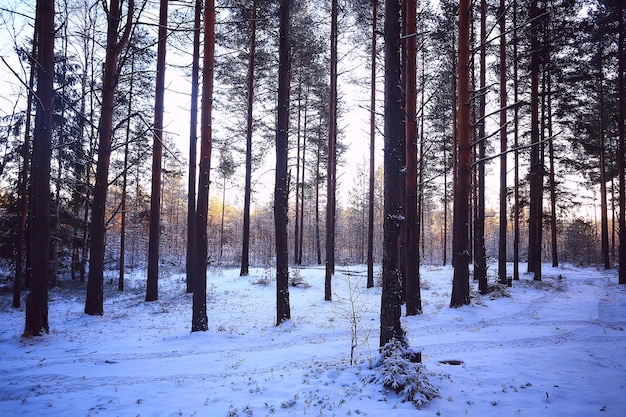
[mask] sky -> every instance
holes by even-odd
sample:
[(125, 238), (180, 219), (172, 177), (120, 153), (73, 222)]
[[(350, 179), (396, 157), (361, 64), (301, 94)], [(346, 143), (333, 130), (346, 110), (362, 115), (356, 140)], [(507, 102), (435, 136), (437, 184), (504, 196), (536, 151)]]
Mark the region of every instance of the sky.
[[(366, 163), (369, 156), (369, 85), (358, 86), (350, 82), (351, 78), (368, 80), (369, 74), (367, 66), (367, 51), (347, 50), (346, 45), (341, 44), (342, 56), (339, 71), (339, 83), (341, 105), (345, 112), (338, 125), (344, 132), (343, 138), (347, 151), (343, 158), (344, 164), (338, 167), (338, 199), (345, 208), (349, 203), (349, 192), (360, 179), (356, 168), (358, 164)], [(180, 69), (170, 66), (166, 72), (166, 92), (164, 122), (165, 130), (174, 140), (184, 159), (187, 160), (189, 141), (189, 80)], [(22, 15), (12, 19), (4, 10), (0, 16), (3, 20), (0, 26), (0, 57), (25, 79), (25, 72), (21, 67), (13, 50), (13, 40), (16, 36), (23, 40), (31, 36), (32, 29)], [(17, 80), (4, 62), (0, 62), (0, 82), (6, 89), (0, 98), (0, 117), (11, 113), (15, 105), (17, 97), (25, 97), (25, 88)], [(487, 207), (498, 210), (499, 184), (497, 160), (493, 160), (487, 167)], [(599, 208), (589, 204), (594, 193), (583, 189), (580, 184), (580, 178), (572, 178), (561, 183), (561, 187), (568, 187), (572, 190), (578, 190), (576, 198), (583, 196), (584, 205), (579, 212), (584, 213), (589, 217), (597, 216)], [(273, 190), (273, 148), (266, 158), (264, 165), (253, 174), (253, 181), (258, 182), (257, 190)], [(233, 192), (228, 193), (229, 203), (240, 206), (243, 204), (243, 166), (239, 174), (233, 178), (233, 182), (229, 187)], [(16, 9), (26, 14), (32, 14), (32, 7), (16, 0), (0, 0), (0, 8), (9, 9)], [(375, 163), (378, 167), (383, 161), (383, 137), (379, 133), (376, 138), (376, 147)], [(263, 206), (272, 200), (271, 192), (255, 192), (253, 203)], [(507, 182), (510, 186), (513, 181), (513, 154), (508, 155), (508, 171)], [(181, 55), (169, 50), (168, 57), (173, 63), (180, 64)], [(488, 120), (488, 132), (497, 129), (497, 122), (495, 116)], [(378, 87), (378, 101), (383, 99), (383, 86), (381, 81)], [(488, 102), (491, 107), (497, 106), (497, 100), (494, 94)], [(214, 152), (213, 165), (218, 165), (218, 152)], [(383, 132), (382, 119), (379, 118), (378, 131)], [(522, 178), (526, 173), (526, 167), (521, 167), (520, 174)], [(216, 112), (216, 125), (219, 129), (219, 113)], [(214, 185), (222, 182), (215, 180)], [(493, 147), (497, 147), (494, 139)], [(212, 176), (216, 179), (217, 173)]]
[[(348, 162), (340, 167), (338, 177), (341, 185), (338, 190), (340, 200), (346, 200), (348, 191), (356, 180), (355, 163), (361, 163), (369, 154), (369, 111), (361, 106), (363, 102), (369, 103), (369, 89), (357, 87), (347, 82), (345, 72), (340, 78), (339, 84), (342, 106), (346, 112), (339, 125), (345, 132), (344, 141), (348, 148), (344, 160)], [(0, 116), (9, 115), (18, 97), (23, 101), (25, 90), (8, 67), (9, 66), (19, 74), (21, 78), (27, 79), (15, 53), (13, 41), (15, 37), (21, 39), (20, 45), (24, 44), (26, 39), (32, 36), (32, 28), (24, 17), (3, 11), (0, 16), (3, 20), (0, 30), (0, 56), (8, 63), (0, 62), (0, 83), (10, 88), (9, 92), (5, 92), (0, 99)], [(171, 66), (166, 69), (166, 93), (164, 122), (165, 130), (173, 139), (182, 155), (187, 159), (189, 142), (189, 97), (190, 87), (189, 80), (181, 70)], [(273, 170), (273, 151), (263, 167), (254, 174), (261, 184), (266, 184), (259, 189), (272, 189), (273, 174), (269, 171)], [(17, 10), (26, 15), (33, 14), (34, 6), (11, 0), (0, 0), (0, 8), (7, 10)], [(169, 50), (168, 57), (178, 65), (181, 55)], [(382, 163), (382, 142), (377, 145), (377, 165)], [(347, 66), (352, 75), (363, 68), (350, 62)], [(258, 204), (266, 204), (272, 197), (257, 195)], [(242, 188), (244, 178), (240, 175), (235, 186)], [(242, 204), (243, 199), (236, 197), (230, 204)], [(215, 154), (213, 165), (217, 164), (217, 151)], [(383, 140), (378, 136), (377, 141)], [(346, 68), (340, 68), (343, 72)], [(379, 93), (381, 99), (383, 94)]]

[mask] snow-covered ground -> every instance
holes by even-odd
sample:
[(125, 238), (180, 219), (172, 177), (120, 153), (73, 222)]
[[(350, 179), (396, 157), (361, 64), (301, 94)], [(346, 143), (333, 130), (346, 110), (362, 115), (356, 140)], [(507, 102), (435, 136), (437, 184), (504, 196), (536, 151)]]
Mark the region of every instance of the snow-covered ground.
[[(104, 317), (83, 315), (84, 290), (71, 281), (50, 292), (49, 315), (50, 333), (40, 338), (22, 339), (24, 311), (11, 309), (11, 293), (0, 293), (0, 416), (272, 416), (295, 415), (324, 416), (583, 416), (625, 416), (626, 404), (626, 286), (618, 286), (616, 272), (574, 267), (544, 268), (544, 282), (535, 283), (526, 275), (501, 297), (474, 296), (472, 305), (457, 309), (449, 309), (452, 269), (422, 266), (424, 315), (402, 319), (412, 347), (419, 349), (431, 383), (438, 386), (440, 397), (419, 409), (382, 387), (370, 367), (377, 359), (380, 288), (366, 290), (364, 266), (339, 267), (334, 280), (334, 302), (323, 301), (324, 270), (312, 268), (290, 269), (310, 286), (290, 289), (292, 321), (275, 328), (275, 290), (270, 269), (252, 269), (250, 277), (240, 278), (237, 269), (210, 269), (208, 288), (209, 331), (191, 333), (191, 296), (186, 294), (183, 274), (161, 274), (159, 301), (144, 303), (144, 274), (127, 277), (127, 291), (118, 294), (115, 284), (106, 282)], [(356, 365), (350, 365), (351, 313), (358, 315)], [(440, 361), (462, 361), (458, 366)]]

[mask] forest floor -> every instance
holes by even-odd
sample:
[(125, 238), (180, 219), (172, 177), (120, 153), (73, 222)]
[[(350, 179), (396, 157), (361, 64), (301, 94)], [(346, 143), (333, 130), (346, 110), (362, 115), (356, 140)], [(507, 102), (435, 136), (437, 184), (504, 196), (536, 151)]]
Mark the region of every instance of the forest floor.
[[(0, 292), (0, 415), (5, 416), (206, 416), (229, 417), (301, 415), (314, 416), (556, 416), (622, 416), (626, 407), (626, 288), (617, 284), (617, 271), (567, 266), (552, 268), (545, 265), (543, 282), (533, 282), (529, 274), (509, 288), (486, 297), (477, 295), (472, 281), (472, 305), (457, 309), (449, 308), (452, 268), (422, 266), (423, 315), (401, 318), (411, 346), (420, 350), (429, 381), (439, 389), (439, 397), (419, 408), (383, 387), (372, 368), (378, 357), (380, 286), (365, 290), (365, 266), (339, 267), (333, 280), (334, 302), (324, 302), (324, 270), (315, 268), (290, 269), (301, 285), (290, 289), (291, 321), (275, 327), (275, 289), (272, 269), (252, 269), (249, 277), (238, 277), (238, 269), (210, 269), (208, 281), (209, 331), (191, 333), (191, 296), (185, 293), (184, 274), (163, 272), (159, 282), (159, 301), (145, 303), (145, 271), (137, 271), (126, 279), (126, 290), (118, 293), (115, 282), (105, 282), (105, 315), (96, 318), (84, 314), (84, 285), (69, 281), (50, 291), (49, 313), (50, 333), (38, 338), (23, 339), (24, 309), (11, 309), (11, 293)], [(357, 325), (354, 365), (350, 364), (352, 324)]]

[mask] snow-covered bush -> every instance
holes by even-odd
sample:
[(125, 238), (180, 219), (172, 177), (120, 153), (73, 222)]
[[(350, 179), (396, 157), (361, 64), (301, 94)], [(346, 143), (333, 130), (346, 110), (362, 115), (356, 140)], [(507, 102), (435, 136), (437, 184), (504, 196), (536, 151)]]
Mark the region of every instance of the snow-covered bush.
[(310, 284), (301, 276), (299, 268), (294, 268), (289, 271), (289, 285), (293, 287), (304, 288), (309, 288)]
[(376, 366), (379, 375), (375, 378), (376, 382), (382, 382), (385, 387), (395, 391), (403, 401), (411, 401), (418, 407), (423, 406), (433, 399), (439, 397), (438, 389), (429, 380), (429, 374), (423, 365), (420, 361), (420, 353), (403, 344), (402, 342), (394, 339), (386, 344), (382, 349), (380, 358)]

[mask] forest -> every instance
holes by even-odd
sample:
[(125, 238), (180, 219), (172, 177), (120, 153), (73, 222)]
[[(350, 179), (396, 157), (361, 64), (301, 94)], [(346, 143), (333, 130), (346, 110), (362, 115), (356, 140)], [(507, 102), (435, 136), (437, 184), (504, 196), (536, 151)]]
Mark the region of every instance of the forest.
[[(337, 286), (349, 281), (351, 264), (363, 266), (363, 288), (379, 290), (378, 338), (381, 355), (419, 365), (422, 353), (411, 349), (402, 318), (424, 314), (424, 271), (448, 270), (447, 305), (458, 309), (491, 294), (503, 294), (526, 279), (540, 286), (553, 281), (560, 266), (587, 267), (595, 274), (615, 273), (615, 284), (626, 284), (625, 72), (626, 60), (624, 4), (619, 0), (329, 0), (325, 1), (209, 0), (5, 0), (0, 5), (0, 79), (5, 87), (0, 102), (0, 286), (25, 321), (20, 333), (26, 340), (47, 336), (57, 323), (49, 322), (51, 292), (70, 286), (81, 296), (85, 316), (106, 316), (107, 297), (141, 288), (146, 304), (172, 295), (171, 276), (183, 277), (193, 333), (211, 330), (212, 278), (235, 268), (241, 279), (252, 276), (275, 286), (274, 324), (278, 327), (291, 325), (290, 293), (302, 285), (301, 270), (321, 271), (324, 301), (354, 304), (350, 281), (347, 295), (337, 295)], [(422, 385), (419, 403), (437, 396)]]

